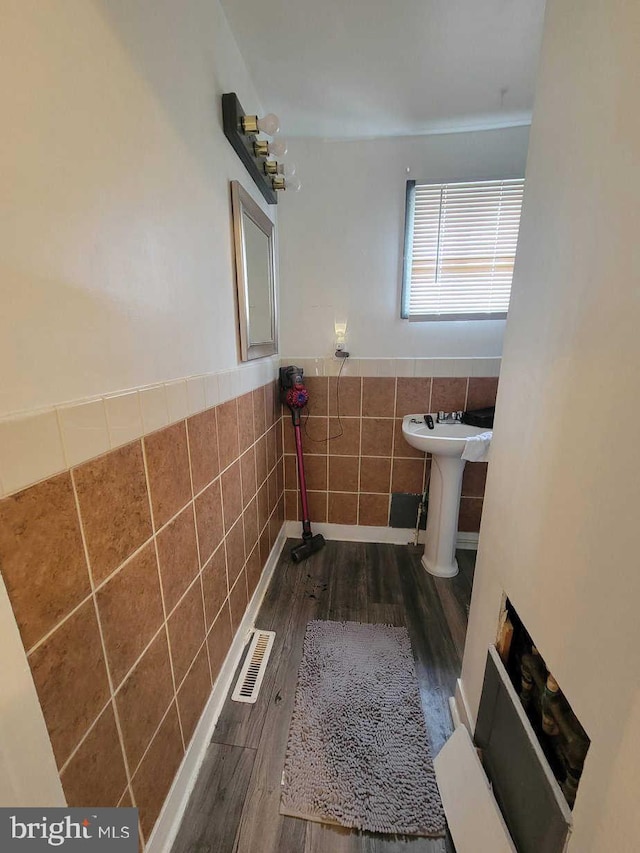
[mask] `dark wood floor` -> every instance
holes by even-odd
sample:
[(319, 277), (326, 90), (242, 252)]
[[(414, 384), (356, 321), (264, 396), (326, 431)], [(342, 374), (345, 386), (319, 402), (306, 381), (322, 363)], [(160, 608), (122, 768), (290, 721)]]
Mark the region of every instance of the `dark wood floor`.
[(461, 573), (454, 580), (433, 579), (420, 566), (421, 549), (403, 546), (328, 541), (324, 549), (302, 564), (293, 564), (289, 557), (290, 541), (284, 550), (256, 621), (256, 627), (277, 632), (275, 643), (259, 699), (255, 705), (236, 703), (227, 698), (173, 849), (175, 853), (452, 853), (451, 839), (398, 838), (347, 830), (279, 815), (281, 777), (305, 629), (312, 618), (406, 625), (411, 638), (419, 683), (434, 754), (439, 751), (452, 729), (448, 703), (459, 674), (475, 558), (475, 552), (458, 552)]

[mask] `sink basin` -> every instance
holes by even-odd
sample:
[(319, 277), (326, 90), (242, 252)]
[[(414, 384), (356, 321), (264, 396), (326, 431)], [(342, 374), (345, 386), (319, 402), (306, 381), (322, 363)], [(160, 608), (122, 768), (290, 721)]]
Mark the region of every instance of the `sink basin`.
[(460, 458), (464, 449), (466, 439), (473, 436), (482, 434), (486, 429), (460, 424), (436, 424), (436, 415), (433, 414), (434, 429), (430, 430), (424, 423), (411, 423), (411, 419), (423, 419), (423, 415), (408, 415), (403, 420), (403, 436), (408, 443), (416, 449), (436, 455)]
[(423, 452), (432, 454), (424, 554), (421, 562), (428, 573), (441, 577), (454, 577), (459, 570), (455, 554), (459, 510), (465, 461), (461, 458), (467, 439), (483, 433), (488, 430), (463, 424), (438, 424), (433, 413), (434, 429), (430, 430), (424, 422), (423, 414), (404, 416), (402, 430), (404, 439), (413, 447)]

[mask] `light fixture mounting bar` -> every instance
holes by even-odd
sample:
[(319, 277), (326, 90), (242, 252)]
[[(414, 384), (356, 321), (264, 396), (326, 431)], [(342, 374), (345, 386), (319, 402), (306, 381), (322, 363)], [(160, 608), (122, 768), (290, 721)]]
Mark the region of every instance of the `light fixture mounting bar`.
[(255, 136), (244, 134), (242, 130), (242, 119), (245, 114), (235, 93), (222, 94), (223, 127), (225, 135), (244, 164), (252, 178), (269, 204), (277, 204), (277, 193), (273, 188), (270, 180), (264, 172), (262, 166), (262, 160), (257, 160), (254, 153)]

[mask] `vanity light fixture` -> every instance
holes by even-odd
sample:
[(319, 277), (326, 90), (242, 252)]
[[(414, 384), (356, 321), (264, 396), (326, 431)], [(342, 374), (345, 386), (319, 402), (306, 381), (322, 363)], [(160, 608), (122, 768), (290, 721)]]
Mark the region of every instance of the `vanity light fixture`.
[[(277, 135), (280, 123), (278, 117), (273, 114), (268, 114), (260, 118), (255, 115), (246, 115), (235, 93), (222, 94), (223, 127), (225, 135), (249, 172), (254, 181), (269, 204), (277, 204), (277, 192), (286, 190), (295, 191), (299, 190), (301, 185), (295, 174), (295, 166), (278, 162), (287, 153), (287, 143), (283, 138)], [(259, 132), (274, 138), (269, 140), (255, 138)]]
[(283, 157), (287, 152), (287, 143), (282, 137), (276, 136), (272, 142), (269, 142), (265, 140), (256, 140), (253, 144), (254, 153), (256, 157), (265, 157), (269, 156), (278, 157)]
[(274, 114), (270, 113), (260, 119), (257, 115), (250, 116), (244, 115), (241, 119), (242, 131), (246, 134), (255, 134), (262, 132), (269, 136), (273, 136), (279, 131), (279, 118)]

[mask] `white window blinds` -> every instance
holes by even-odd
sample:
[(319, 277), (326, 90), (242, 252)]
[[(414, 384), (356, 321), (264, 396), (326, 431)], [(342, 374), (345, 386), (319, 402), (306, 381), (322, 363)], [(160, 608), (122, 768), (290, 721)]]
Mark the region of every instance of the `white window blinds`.
[(405, 231), (405, 250), (402, 316), (411, 320), (493, 319), (505, 317), (508, 309), (523, 195), (524, 178), (475, 182), (431, 184), (408, 183)]

